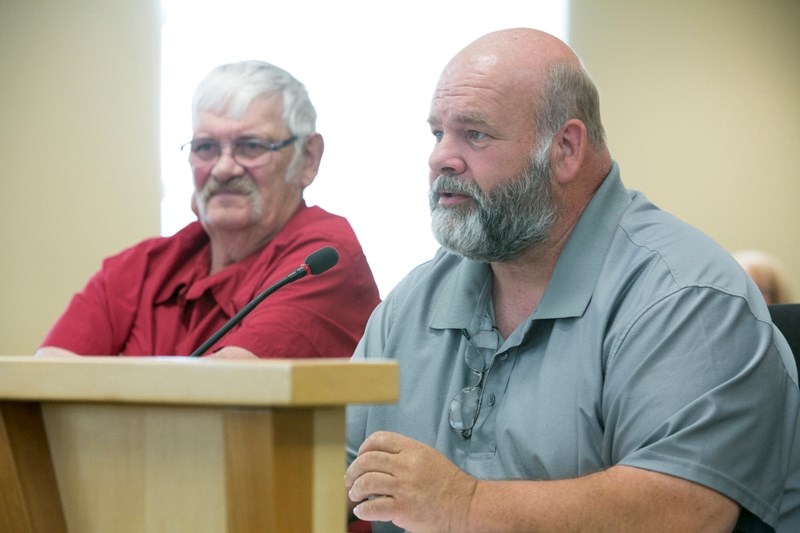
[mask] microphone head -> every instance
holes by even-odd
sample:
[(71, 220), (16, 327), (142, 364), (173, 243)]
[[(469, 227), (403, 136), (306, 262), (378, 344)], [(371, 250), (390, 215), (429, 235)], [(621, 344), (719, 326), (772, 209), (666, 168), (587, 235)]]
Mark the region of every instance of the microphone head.
[(305, 262), (311, 275), (315, 275), (323, 273), (338, 263), (339, 256), (337, 250), (330, 246), (319, 249), (308, 256)]

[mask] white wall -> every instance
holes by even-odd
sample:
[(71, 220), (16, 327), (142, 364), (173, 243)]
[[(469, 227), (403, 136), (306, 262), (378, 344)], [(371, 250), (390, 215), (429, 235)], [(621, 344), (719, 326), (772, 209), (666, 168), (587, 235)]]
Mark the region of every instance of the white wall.
[(253, 58), (268, 61), (288, 70), (305, 84), (318, 112), (318, 131), (323, 134), (327, 146), (318, 178), (306, 192), (306, 201), (348, 218), (357, 233), (375, 275), (382, 297), (412, 268), (431, 257), (438, 246), (430, 233), (427, 197), (427, 159), (433, 140), (427, 124), (430, 97), (440, 72), (451, 56), (473, 39), (489, 31), (518, 26), (534, 26), (566, 38), (568, 1), (544, 0), (531, 1), (499, 0), (491, 2), (468, 0), (408, 1), (392, 4), (362, 1), (259, 2), (232, 0), (220, 7), (217, 3), (188, 0), (163, 0), (165, 19), (162, 36), (162, 170), (165, 194), (162, 204), (162, 232), (169, 235), (194, 218), (189, 209), (191, 182), (187, 164), (177, 147), (191, 138), (190, 100), (196, 84), (212, 68), (220, 63)]

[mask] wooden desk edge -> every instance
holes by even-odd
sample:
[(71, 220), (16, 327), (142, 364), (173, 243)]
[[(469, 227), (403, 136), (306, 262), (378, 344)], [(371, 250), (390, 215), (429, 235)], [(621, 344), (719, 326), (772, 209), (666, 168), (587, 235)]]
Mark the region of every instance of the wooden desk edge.
[(353, 403), (390, 403), (397, 400), (399, 371), (396, 361), (378, 360), (366, 362), (351, 362), (347, 359), (327, 359), (220, 360), (179, 357), (86, 357), (80, 358), (13, 356), (0, 356), (0, 400), (92, 402), (219, 406), (308, 406), (343, 405)]

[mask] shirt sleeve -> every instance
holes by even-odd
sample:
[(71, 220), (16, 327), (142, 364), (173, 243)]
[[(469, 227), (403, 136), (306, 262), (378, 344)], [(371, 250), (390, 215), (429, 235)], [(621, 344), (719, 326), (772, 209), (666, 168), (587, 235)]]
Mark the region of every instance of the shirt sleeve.
[[(388, 334), (390, 309), (392, 304), (391, 294), (388, 299), (379, 304), (370, 318), (363, 336), (357, 346), (351, 360), (360, 362), (367, 361), (369, 354), (377, 358), (382, 358), (386, 357), (384, 348), (385, 344), (384, 340)], [(348, 466), (356, 458), (359, 449), (367, 436), (368, 416), (384, 416), (393, 409), (383, 409), (379, 413), (371, 411), (370, 405), (362, 404), (351, 404), (346, 407), (346, 457)], [(393, 427), (387, 419), (378, 423), (382, 427)]]
[(140, 283), (113, 283), (114, 272), (126, 272), (126, 279), (133, 279), (141, 275), (145, 264), (140, 255), (129, 249), (115, 256), (105, 259), (101, 269), (93, 275), (82, 290), (73, 296), (66, 309), (48, 333), (41, 346), (53, 346), (63, 348), (82, 355), (116, 355), (120, 353), (128, 336), (137, 305)]
[(768, 523), (775, 523), (790, 459), (797, 416), (798, 388), (790, 368), (793, 364), (769, 322), (756, 318), (745, 300), (710, 288), (681, 289), (645, 309), (624, 334), (614, 339), (607, 364), (603, 403), (606, 439), (612, 439), (613, 462), (673, 475), (707, 486), (735, 500), (748, 511)]

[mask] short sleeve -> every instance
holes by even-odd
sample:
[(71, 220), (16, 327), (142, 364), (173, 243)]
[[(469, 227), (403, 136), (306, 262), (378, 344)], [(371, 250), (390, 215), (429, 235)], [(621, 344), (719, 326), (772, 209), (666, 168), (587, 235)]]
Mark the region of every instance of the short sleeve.
[(645, 309), (613, 347), (607, 364), (603, 403), (607, 439), (612, 439), (613, 462), (660, 472), (690, 480), (725, 494), (767, 523), (775, 524), (790, 459), (797, 413), (788, 406), (797, 404), (798, 389), (787, 366), (787, 354), (780, 353), (773, 336), (772, 325), (755, 317), (744, 299), (710, 288), (686, 288), (660, 299)]

